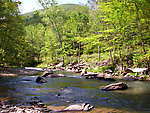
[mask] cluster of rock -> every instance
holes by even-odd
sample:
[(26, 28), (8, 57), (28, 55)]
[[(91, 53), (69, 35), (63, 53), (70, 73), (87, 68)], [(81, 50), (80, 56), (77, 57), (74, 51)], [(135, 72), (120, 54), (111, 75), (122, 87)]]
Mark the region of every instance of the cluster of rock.
[[(121, 72), (121, 73), (124, 80), (130, 81), (134, 81), (139, 80), (139, 81), (148, 80), (149, 81), (150, 80), (150, 76), (148, 74), (148, 69), (146, 68), (136, 68), (134, 69), (128, 68), (124, 70)], [(135, 73), (135, 75), (131, 75), (130, 73)]]
[(66, 71), (78, 73), (81, 73), (82, 72), (82, 68), (83, 69), (88, 65), (84, 63), (80, 63), (78, 64), (67, 64), (69, 65), (65, 68), (67, 68)]
[(45, 108), (43, 108), (32, 106), (17, 106), (19, 107), (15, 106), (12, 106), (8, 107), (8, 106), (5, 108), (0, 108), (0, 113), (39, 113), (50, 112), (52, 111)]
[(86, 68), (82, 70), (81, 75), (86, 77), (86, 79), (96, 79), (108, 81), (116, 81), (112, 76), (112, 71), (111, 70), (107, 70), (103, 73), (99, 73), (87, 72), (86, 69), (88, 68)]
[(38, 104), (36, 105), (27, 106), (23, 105), (19, 106), (9, 106), (11, 105), (1, 106), (0, 109), (0, 113), (44, 113), (48, 112), (49, 113), (60, 112), (64, 112), (79, 111), (89, 111), (93, 108), (95, 108), (88, 103), (78, 103), (80, 104), (76, 104), (68, 106), (69, 107), (64, 107), (64, 109), (61, 109), (61, 107), (58, 109), (56, 110), (52, 108), (54, 107), (50, 106), (47, 106), (43, 104), (39, 106)]
[(45, 77), (50, 78), (63, 77), (67, 77), (63, 74), (54, 74), (52, 70), (48, 70), (46, 71), (42, 74), (42, 75), (37, 77), (36, 82), (39, 83), (43, 83), (48, 82), (43, 78), (47, 78)]
[(11, 76), (24, 75), (33, 75), (39, 73), (39, 71), (37, 70), (32, 70), (19, 68), (14, 69), (16, 68), (0, 68), (0, 77)]

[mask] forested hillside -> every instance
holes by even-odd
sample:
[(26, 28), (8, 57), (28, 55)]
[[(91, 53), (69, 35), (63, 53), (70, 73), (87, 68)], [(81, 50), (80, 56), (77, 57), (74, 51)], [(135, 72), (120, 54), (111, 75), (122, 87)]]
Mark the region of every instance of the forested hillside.
[(149, 29), (150, 21), (150, 0), (112, 0), (89, 0), (87, 5), (83, 5), (69, 4), (59, 5), (55, 2), (50, 0), (39, 0), (39, 3), (43, 6), (43, 10), (33, 12), (28, 14), (20, 15), (18, 11), (19, 2), (13, 2), (9, 0), (5, 1), (0, 1), (1, 6), (0, 13), (0, 32), (1, 36), (0, 45), (0, 59), (1, 65), (16, 66), (36, 66), (41, 63), (44, 65), (55, 64), (61, 62), (66, 65), (70, 62), (79, 62), (81, 58), (83, 61), (89, 63), (96, 63), (104, 61), (110, 61), (110, 65), (119, 65), (129, 67), (145, 67), (149, 68), (150, 56), (150, 27)]

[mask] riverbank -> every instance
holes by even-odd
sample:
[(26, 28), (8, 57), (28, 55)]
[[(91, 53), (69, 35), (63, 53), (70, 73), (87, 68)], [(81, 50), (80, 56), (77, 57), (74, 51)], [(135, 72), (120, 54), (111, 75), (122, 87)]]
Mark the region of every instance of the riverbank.
[(0, 77), (10, 76), (14, 76), (25, 75), (33, 75), (39, 73), (39, 71), (38, 70), (34, 70), (21, 68), (0, 68)]
[[(24, 113), (22, 112), (27, 113), (47, 113), (45, 112), (50, 113), (62, 112), (69, 113), (71, 112), (76, 113), (81, 113), (85, 112), (85, 111), (65, 111), (63, 110), (67, 107), (65, 106), (45, 106), (45, 105), (41, 107), (39, 106), (23, 106), (25, 105), (19, 106), (13, 106), (7, 105), (5, 106), (1, 106), (0, 108), (0, 112), (3, 113), (9, 113), (7, 112), (16, 113)], [(136, 112), (128, 110), (116, 109), (110, 108), (106, 108), (100, 107), (102, 108), (95, 108), (90, 111), (87, 111), (86, 112), (91, 113), (136, 113)]]

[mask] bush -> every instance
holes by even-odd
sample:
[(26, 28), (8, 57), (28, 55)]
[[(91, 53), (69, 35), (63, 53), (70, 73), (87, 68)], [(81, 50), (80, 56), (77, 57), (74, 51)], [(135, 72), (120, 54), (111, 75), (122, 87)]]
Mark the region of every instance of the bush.
[(103, 66), (99, 67), (96, 69), (95, 69), (92, 67), (86, 71), (91, 72), (99, 73), (97, 72), (102, 73), (104, 72), (104, 71), (109, 69), (113, 71), (114, 71), (114, 70), (116, 66), (114, 65), (111, 65), (107, 66)]

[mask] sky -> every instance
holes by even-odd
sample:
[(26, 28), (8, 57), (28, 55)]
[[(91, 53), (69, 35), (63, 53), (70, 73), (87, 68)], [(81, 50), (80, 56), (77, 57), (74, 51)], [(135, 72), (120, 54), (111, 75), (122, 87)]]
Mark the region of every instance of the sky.
[[(21, 4), (19, 8), (21, 13), (23, 14), (26, 13), (41, 9), (42, 8), (38, 2), (38, 0), (20, 0), (21, 2)], [(78, 3), (86, 4), (87, 2), (87, 0), (58, 0), (59, 2), (57, 3), (64, 4), (69, 3), (80, 4)]]

